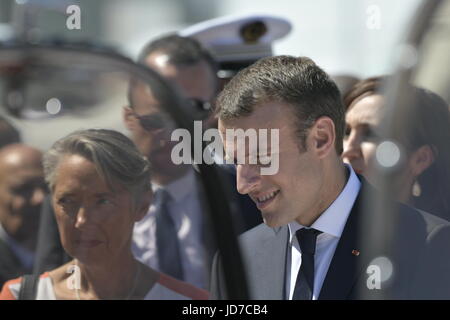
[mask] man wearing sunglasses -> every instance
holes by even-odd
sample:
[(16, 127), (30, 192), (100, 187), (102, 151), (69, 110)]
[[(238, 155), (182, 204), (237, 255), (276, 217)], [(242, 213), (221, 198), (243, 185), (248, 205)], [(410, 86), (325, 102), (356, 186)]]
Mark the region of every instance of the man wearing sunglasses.
[(217, 77), (218, 65), (208, 51), (202, 47), (200, 43), (193, 39), (176, 35), (168, 35), (155, 40), (149, 43), (142, 51), (139, 57), (139, 61), (153, 69), (177, 87), (180, 91), (182, 96), (186, 98), (188, 111), (196, 119), (203, 120), (208, 119), (207, 123), (204, 123), (209, 127), (215, 124), (212, 115), (212, 106), (219, 89), (219, 81)]
[[(209, 272), (213, 254), (216, 248), (212, 245), (214, 238), (209, 233), (211, 228), (207, 227), (205, 208), (203, 201), (204, 194), (199, 183), (197, 174), (191, 165), (175, 165), (171, 158), (172, 149), (178, 142), (170, 139), (174, 126), (169, 117), (164, 111), (163, 101), (159, 101), (156, 94), (145, 84), (131, 81), (129, 93), (129, 106), (124, 108), (124, 122), (140, 151), (148, 157), (153, 167), (152, 183), (155, 187), (155, 200), (145, 218), (136, 224), (133, 237), (133, 251), (136, 257), (146, 264), (161, 271), (202, 288), (208, 288)], [(208, 52), (195, 40), (174, 35), (158, 39), (146, 46), (140, 56), (139, 61), (155, 70), (171, 83), (185, 100), (184, 106), (193, 119), (203, 121), (203, 128), (214, 127), (212, 105), (219, 88), (215, 62)], [(235, 213), (241, 217), (244, 213), (260, 219), (259, 213), (248, 197), (244, 199), (233, 199), (232, 207), (239, 208)], [(171, 226), (165, 225), (160, 217), (163, 211), (165, 216), (170, 216)], [(240, 232), (254, 226), (244, 220), (245, 227), (241, 227)], [(235, 190), (234, 180), (231, 184), (232, 175), (228, 175), (230, 179), (229, 190)], [(170, 235), (164, 238), (163, 229)]]

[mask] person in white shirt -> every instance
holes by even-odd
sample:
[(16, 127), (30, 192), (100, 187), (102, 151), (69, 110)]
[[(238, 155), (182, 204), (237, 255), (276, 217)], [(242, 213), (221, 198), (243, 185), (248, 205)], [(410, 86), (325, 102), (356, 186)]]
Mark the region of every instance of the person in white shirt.
[(153, 184), (153, 189), (155, 196), (155, 200), (150, 207), (147, 215), (140, 221), (136, 223), (133, 235), (133, 252), (137, 258), (144, 263), (156, 269), (160, 269), (160, 262), (158, 256), (158, 248), (156, 236), (157, 225), (155, 216), (163, 204), (163, 200), (161, 196), (161, 191), (165, 191), (169, 193), (170, 199), (168, 205), (169, 210), (167, 212), (174, 221), (176, 233), (175, 237), (179, 240), (179, 251), (183, 272), (183, 280), (204, 289), (209, 280), (209, 270), (207, 264), (209, 252), (203, 237), (204, 231), (204, 221), (202, 205), (200, 199), (198, 198), (199, 190), (198, 182), (193, 171), (188, 171), (183, 177), (164, 186)]
[[(191, 165), (182, 164), (178, 165), (174, 164), (171, 158), (171, 152), (176, 143), (170, 141), (171, 127), (169, 117), (165, 113), (163, 103), (151, 89), (142, 84), (131, 82), (129, 93), (130, 106), (124, 108), (124, 120), (133, 140), (143, 154), (149, 158), (153, 167), (152, 183), (155, 191), (155, 202), (144, 219), (136, 224), (133, 236), (133, 252), (138, 259), (148, 265), (202, 288), (208, 288), (210, 267), (213, 251), (211, 229), (207, 223), (207, 213), (202, 200), (203, 194), (198, 175)], [(203, 121), (206, 129), (209, 125), (207, 119), (211, 117), (210, 105), (215, 97), (218, 87), (215, 62), (207, 51), (203, 49), (197, 41), (173, 35), (161, 38), (151, 42), (142, 51), (139, 60), (156, 71), (173, 84), (188, 103), (184, 104), (188, 112), (195, 119)], [(171, 247), (173, 252), (167, 258), (164, 252), (157, 250), (161, 247)], [(157, 219), (161, 212), (171, 217), (165, 222)], [(160, 235), (163, 228), (174, 237)]]

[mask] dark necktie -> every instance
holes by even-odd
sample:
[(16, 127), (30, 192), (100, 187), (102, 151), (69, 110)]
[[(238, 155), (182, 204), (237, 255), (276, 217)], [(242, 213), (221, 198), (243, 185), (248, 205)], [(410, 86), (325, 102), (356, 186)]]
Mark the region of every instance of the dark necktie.
[(300, 247), (302, 257), (301, 262), (301, 266), (297, 277), (293, 296), (291, 300), (311, 300), (313, 295), (314, 285), (314, 257), (316, 246), (316, 241), (317, 237), (321, 232), (317, 230), (311, 228), (311, 229), (302, 228), (297, 231), (296, 234)]
[(156, 221), (156, 241), (160, 271), (178, 279), (183, 280), (183, 275), (177, 231), (173, 220), (169, 213), (168, 204), (171, 199), (169, 193), (163, 189), (157, 190), (157, 198), (159, 195), (159, 205), (157, 209), (155, 217)]

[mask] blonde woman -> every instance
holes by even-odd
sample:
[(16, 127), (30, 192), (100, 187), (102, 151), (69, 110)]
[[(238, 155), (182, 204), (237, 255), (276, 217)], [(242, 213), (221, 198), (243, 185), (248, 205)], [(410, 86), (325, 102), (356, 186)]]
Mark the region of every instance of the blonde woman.
[(147, 212), (152, 196), (150, 181), (150, 166), (146, 158), (141, 155), (130, 140), (120, 133), (109, 130), (87, 130), (76, 132), (56, 142), (44, 157), (45, 177), (52, 193), (52, 204), (54, 208), (63, 247), (74, 260), (56, 269), (42, 275), (36, 280), (30, 279), (25, 285), (22, 278), (11, 280), (5, 284), (0, 295), (0, 299), (70, 300), (129, 299), (205, 299), (209, 296), (205, 291), (156, 271), (142, 264), (135, 259), (131, 251), (131, 240), (134, 223), (142, 219)]

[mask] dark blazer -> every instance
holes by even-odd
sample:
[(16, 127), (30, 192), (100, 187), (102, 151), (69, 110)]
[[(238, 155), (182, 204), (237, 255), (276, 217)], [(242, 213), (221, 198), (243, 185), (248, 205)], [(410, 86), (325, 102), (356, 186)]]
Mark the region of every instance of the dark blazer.
[(13, 279), (28, 273), (31, 271), (23, 267), (20, 261), (13, 252), (10, 248), (6, 242), (0, 239), (0, 289), (6, 281)]
[[(328, 270), (318, 299), (450, 299), (450, 223), (432, 215), (398, 203), (390, 203), (393, 209), (391, 213), (375, 210), (376, 205), (368, 208), (363, 198), (365, 194), (377, 192), (362, 179), (362, 187), (349, 216)], [(243, 257), (246, 267), (251, 299), (286, 299), (285, 281), (289, 231), (287, 226), (272, 228), (262, 224), (240, 236)], [(385, 257), (392, 263), (393, 272), (389, 280), (381, 283), (381, 288), (369, 289), (367, 284), (371, 275), (366, 271), (376, 257)], [(226, 293), (220, 256), (216, 255), (213, 263), (211, 291), (211, 299), (226, 299)], [(379, 230), (374, 224), (363, 229), (362, 222), (367, 223), (374, 213), (380, 215), (386, 223), (381, 228), (392, 228), (392, 238), (380, 238)], [(382, 241), (389, 245), (377, 245)]]

